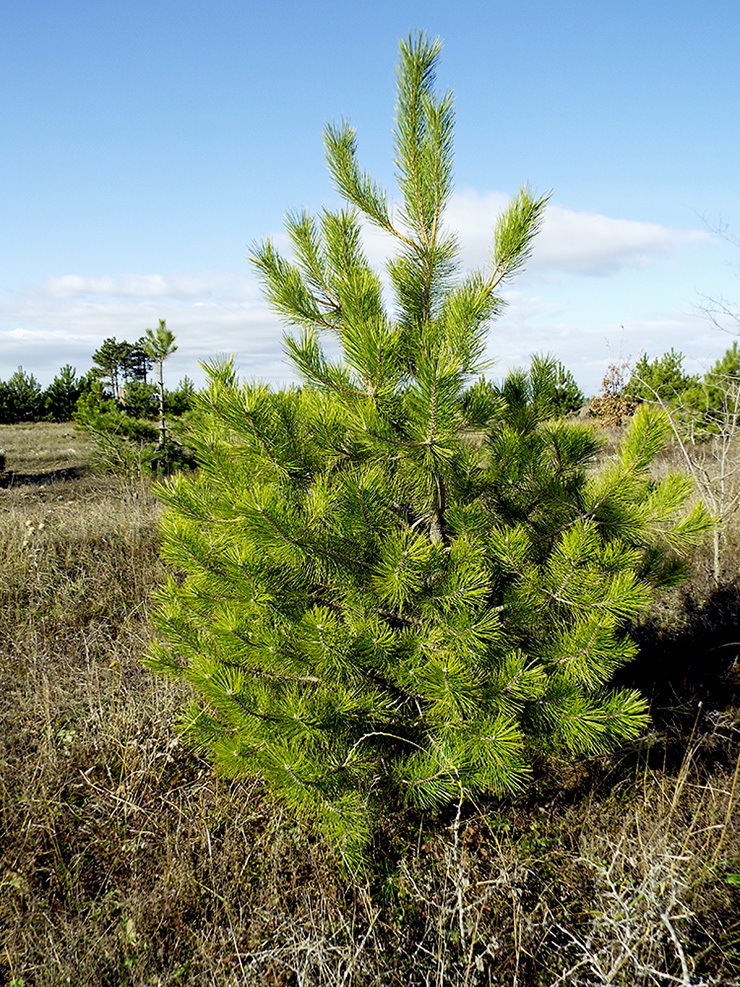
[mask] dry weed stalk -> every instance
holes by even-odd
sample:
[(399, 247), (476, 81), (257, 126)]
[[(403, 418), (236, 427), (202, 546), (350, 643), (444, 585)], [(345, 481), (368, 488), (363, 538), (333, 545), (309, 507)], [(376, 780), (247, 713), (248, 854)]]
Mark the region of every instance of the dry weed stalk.
[(594, 901), (580, 930), (554, 919), (553, 925), (566, 945), (567, 964), (550, 986), (587, 987), (660, 987), (674, 984), (683, 987), (731, 987), (740, 983), (740, 979), (728, 979), (726, 972), (710, 977), (695, 974), (699, 951), (694, 945), (701, 925), (695, 906), (715, 870), (722, 846), (731, 824), (740, 765), (740, 756), (729, 788), (718, 788), (710, 782), (697, 783), (692, 767), (699, 745), (689, 747), (675, 782), (671, 786), (662, 779), (645, 781), (643, 806), (633, 806), (615, 836), (606, 831), (584, 832), (577, 866), (591, 874)]
[(654, 399), (668, 416), (673, 434), (682, 456), (687, 472), (692, 476), (702, 498), (719, 521), (712, 534), (713, 563), (712, 576), (716, 588), (720, 585), (722, 572), (721, 549), (722, 529), (740, 507), (738, 440), (740, 433), (740, 380), (731, 375), (716, 375), (712, 384), (721, 392), (721, 402), (712, 412), (713, 435), (701, 442), (696, 435), (693, 415), (687, 416), (688, 428), (682, 418), (682, 408), (667, 404), (656, 390), (642, 378), (635, 378), (653, 394)]

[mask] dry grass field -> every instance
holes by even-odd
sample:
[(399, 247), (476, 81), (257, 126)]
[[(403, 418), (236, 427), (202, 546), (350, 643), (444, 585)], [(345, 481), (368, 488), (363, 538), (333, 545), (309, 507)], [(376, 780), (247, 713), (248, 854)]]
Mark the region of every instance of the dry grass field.
[(0, 424), (0, 449), (6, 452), (8, 472), (38, 479), (39, 475), (53, 471), (82, 471), (87, 465), (92, 448), (91, 440), (87, 435), (76, 430), (71, 423), (28, 423), (13, 425)]
[(179, 688), (147, 673), (138, 662), (150, 634), (148, 608), (152, 593), (167, 575), (158, 556), (156, 503), (146, 485), (90, 474), (86, 441), (69, 425), (0, 426), (8, 469), (0, 479), (0, 983), (14, 987), (214, 985), (292, 985), (552, 987), (563, 985), (740, 985), (740, 760), (738, 587), (734, 580), (734, 540), (727, 534), (721, 587), (713, 588), (702, 556), (694, 584), (664, 601), (635, 632), (644, 650), (628, 673), (654, 698), (654, 723), (648, 736), (612, 758), (541, 764), (526, 799), (469, 806), (457, 845), (448, 819), (400, 815), (376, 838), (374, 872), (365, 884), (347, 885), (324, 843), (270, 803), (257, 783), (227, 783), (177, 740), (177, 716), (185, 698)]

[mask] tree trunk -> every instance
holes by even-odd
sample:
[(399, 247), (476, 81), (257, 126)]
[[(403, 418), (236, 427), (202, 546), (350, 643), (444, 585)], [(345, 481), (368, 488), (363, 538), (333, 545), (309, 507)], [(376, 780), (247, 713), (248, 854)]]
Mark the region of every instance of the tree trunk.
[(158, 448), (164, 449), (166, 442), (166, 426), (164, 402), (163, 360), (159, 361), (159, 398), (160, 420), (160, 438)]

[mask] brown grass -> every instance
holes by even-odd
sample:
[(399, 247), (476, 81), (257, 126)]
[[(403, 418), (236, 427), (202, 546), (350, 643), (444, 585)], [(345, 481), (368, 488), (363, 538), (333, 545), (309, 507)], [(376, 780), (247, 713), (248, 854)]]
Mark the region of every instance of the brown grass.
[(27, 423), (14, 425), (0, 425), (0, 448), (6, 452), (6, 471), (22, 474), (37, 474), (56, 469), (64, 469), (86, 466), (93, 447), (91, 439), (86, 435), (76, 430), (72, 423)]
[[(325, 844), (267, 800), (259, 784), (226, 783), (177, 739), (176, 722), (184, 697), (180, 688), (146, 673), (138, 662), (150, 633), (147, 610), (152, 591), (166, 575), (157, 553), (157, 506), (145, 485), (88, 475), (42, 483), (37, 475), (74, 465), (67, 426), (40, 426), (14, 438), (7, 427), (0, 438), (23, 474), (36, 477), (0, 491), (0, 983), (23, 987), (72, 984), (120, 985), (436, 985), (597, 985), (710, 984), (721, 987), (740, 983), (740, 826), (738, 773), (740, 725), (727, 687), (725, 705), (692, 699), (688, 734), (655, 730), (617, 758), (570, 764), (544, 763), (525, 801), (468, 807), (454, 840), (454, 818), (399, 815), (377, 836), (373, 877), (354, 885), (343, 880)], [(56, 434), (63, 454), (53, 455)]]

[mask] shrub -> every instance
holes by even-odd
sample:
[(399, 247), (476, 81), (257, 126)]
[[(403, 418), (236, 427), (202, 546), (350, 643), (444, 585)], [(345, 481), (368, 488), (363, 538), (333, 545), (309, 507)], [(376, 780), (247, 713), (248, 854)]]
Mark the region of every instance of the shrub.
[(195, 386), (192, 380), (186, 376), (179, 383), (177, 388), (173, 391), (165, 390), (165, 412), (170, 416), (180, 416), (191, 410), (194, 405), (195, 395)]
[(122, 390), (121, 405), (122, 410), (131, 417), (139, 419), (154, 419), (157, 415), (159, 404), (156, 384), (140, 381), (132, 381)]
[[(201, 469), (162, 485), (164, 557), (184, 578), (172, 579), (157, 603), (160, 637), (147, 660), (154, 668), (190, 682), (198, 698), (185, 718), (189, 733), (229, 775), (262, 775), (285, 804), (315, 820), (334, 841), (349, 866), (358, 865), (375, 819), (404, 803), (426, 811), (487, 792), (513, 792), (528, 784), (531, 760), (545, 751), (603, 752), (640, 733), (647, 720), (647, 702), (633, 690), (610, 688), (610, 678), (635, 652), (623, 624), (646, 610), (656, 587), (674, 583), (685, 570), (678, 554), (706, 531), (710, 518), (701, 506), (682, 514), (692, 484), (684, 476), (651, 482), (649, 464), (667, 435), (668, 419), (656, 408), (641, 408), (614, 461), (599, 476), (588, 475), (599, 442), (590, 426), (554, 420), (544, 396), (557, 390), (556, 366), (542, 358), (529, 374), (511, 375), (499, 391), (468, 385), (480, 369), (490, 320), (503, 306), (495, 290), (526, 261), (547, 200), (523, 189), (498, 221), (491, 268), (454, 281), (457, 241), (443, 230), (442, 213), (452, 187), (452, 97), (436, 97), (432, 87), (439, 45), (422, 37), (401, 45), (396, 142), (404, 225), (396, 227), (383, 192), (356, 164), (354, 132), (346, 125), (326, 129), (327, 156), (335, 184), (355, 208), (288, 218), (296, 261), (284, 259), (269, 241), (255, 248), (254, 259), (272, 303), (300, 332), (285, 343), (305, 386), (275, 393), (258, 384), (238, 385), (231, 364), (208, 366), (209, 387), (199, 396), (191, 438)], [(384, 309), (380, 281), (362, 253), (357, 209), (393, 235), (400, 251), (388, 266), (398, 305), (394, 317)], [(337, 338), (342, 357), (333, 363), (322, 346), (321, 333)], [(481, 442), (470, 439), (479, 422), (486, 423)]]
[(629, 363), (623, 359), (622, 361), (612, 361), (608, 366), (602, 381), (601, 393), (592, 400), (591, 411), (600, 421), (604, 425), (622, 426), (632, 416), (638, 403), (629, 392), (627, 386)]

